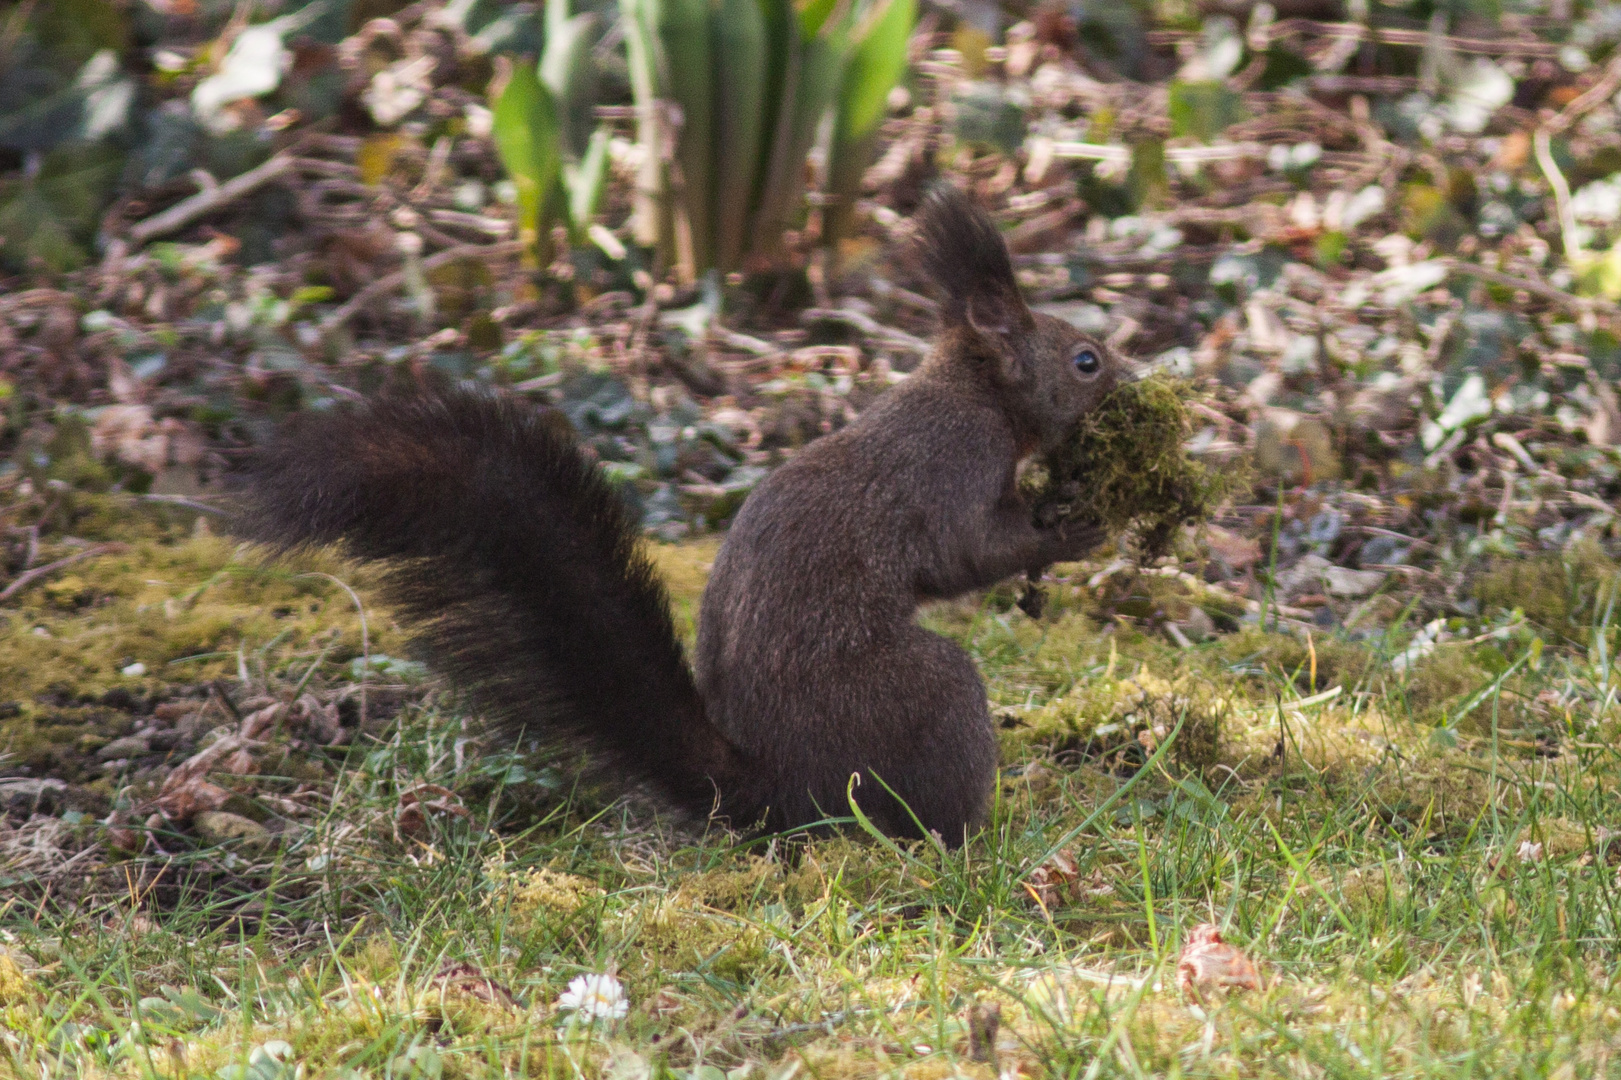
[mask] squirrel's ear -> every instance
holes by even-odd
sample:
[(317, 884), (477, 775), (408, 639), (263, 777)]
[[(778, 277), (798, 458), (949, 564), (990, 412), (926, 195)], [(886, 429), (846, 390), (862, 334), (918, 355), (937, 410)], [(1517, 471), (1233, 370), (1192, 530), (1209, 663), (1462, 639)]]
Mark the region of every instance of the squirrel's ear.
[(1006, 243), (989, 216), (956, 187), (942, 183), (929, 192), (916, 218), (919, 256), (924, 271), (946, 295), (941, 317), (949, 325), (954, 323), (974, 332), (990, 348), (1010, 359), (1017, 354), (1017, 338), (1033, 329), (1034, 320), (1018, 289)]

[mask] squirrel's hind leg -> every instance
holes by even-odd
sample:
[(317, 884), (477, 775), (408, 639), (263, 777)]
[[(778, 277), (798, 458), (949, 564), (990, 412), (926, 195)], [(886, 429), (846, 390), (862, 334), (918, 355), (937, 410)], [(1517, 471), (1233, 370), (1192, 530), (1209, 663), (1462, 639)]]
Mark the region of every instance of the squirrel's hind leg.
[(869, 763), (856, 802), (889, 834), (915, 837), (929, 831), (953, 848), (984, 823), (994, 783), (999, 751), (982, 681), (970, 657), (953, 642), (917, 627), (910, 627), (903, 647), (892, 652), (883, 668), (891, 676), (872, 688), (885, 696), (883, 725), (889, 746)]

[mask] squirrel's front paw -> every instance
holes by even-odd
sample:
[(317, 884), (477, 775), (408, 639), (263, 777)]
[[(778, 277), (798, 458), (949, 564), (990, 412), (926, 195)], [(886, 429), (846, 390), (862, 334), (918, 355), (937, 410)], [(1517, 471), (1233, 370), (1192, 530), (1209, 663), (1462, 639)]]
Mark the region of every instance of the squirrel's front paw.
[(1062, 562), (1079, 560), (1102, 544), (1107, 536), (1105, 528), (1100, 524), (1083, 521), (1072, 521), (1057, 524), (1046, 530), (1046, 546), (1050, 555), (1049, 562)]

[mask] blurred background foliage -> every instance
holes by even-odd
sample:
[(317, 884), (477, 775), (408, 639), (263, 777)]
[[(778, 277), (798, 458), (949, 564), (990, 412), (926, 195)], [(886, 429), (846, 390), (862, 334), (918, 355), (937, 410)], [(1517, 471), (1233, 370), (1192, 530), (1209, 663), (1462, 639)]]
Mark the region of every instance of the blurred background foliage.
[[(802, 168), (824, 122), (834, 116), (830, 197), (849, 206), (874, 149), (876, 126), (904, 69), (916, 0), (810, 4), (657, 0), (619, 7), (457, 0), (434, 6), (426, 25), (456, 32), (463, 56), (393, 56), (404, 43), (387, 20), (405, 5), (357, 0), (311, 0), (307, 3), (125, 2), (114, 0), (7, 4), (0, 46), (0, 147), (6, 184), (0, 209), (0, 257), (11, 270), (76, 270), (93, 255), (103, 214), (119, 192), (158, 191), (199, 169), (220, 180), (261, 163), (274, 150), (274, 133), (294, 125), (391, 130), (403, 122), (419, 137), (434, 138), (455, 122), (421, 128), (423, 101), (446, 76), (498, 113), (494, 135), (509, 177), (518, 188), (523, 226), (540, 234), (561, 223), (583, 240), (606, 183), (607, 130), (595, 118), (596, 107), (635, 104), (635, 139), (648, 158), (639, 177), (636, 237), (688, 278), (714, 268), (736, 270), (750, 254), (768, 262), (781, 251), (776, 237), (803, 218)], [(253, 121), (281, 117), (268, 130)]]
[(1253, 459), (1262, 485), (1232, 530), (1281, 529), (1285, 567), (1306, 554), (1356, 568), (1364, 541), (1321, 522), (1355, 518), (1435, 544), (1367, 558), (1470, 562), (1612, 534), (1618, 478), (1621, 266), (1621, 4), (1549, 0), (1388, 3), (1377, 0), (624, 0), (420, 0), (31, 0), (0, 8), (0, 448), (0, 483), (63, 481), (178, 494), (203, 492), (277, 418), (423, 371), (486, 381), (561, 407), (662, 535), (722, 524), (761, 475), (808, 440), (843, 425), (926, 353), (934, 304), (903, 258), (907, 214), (940, 177), (971, 189), (1003, 225), (1031, 300), (1147, 360), (1197, 378), (1213, 395), (1200, 452)]

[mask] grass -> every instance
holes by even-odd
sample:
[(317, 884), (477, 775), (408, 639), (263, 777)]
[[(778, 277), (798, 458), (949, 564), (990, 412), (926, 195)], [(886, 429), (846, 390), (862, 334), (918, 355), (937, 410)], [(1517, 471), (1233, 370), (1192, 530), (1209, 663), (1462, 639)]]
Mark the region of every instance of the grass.
[[(398, 693), (396, 722), (364, 727), (346, 749), (321, 751), (322, 780), (269, 846), (208, 848), (166, 836), (166, 857), (90, 853), (75, 874), (14, 873), (0, 892), (0, 1070), (28, 1077), (544, 1076), (718, 1080), (869, 1077), (1358, 1076), (1605, 1076), (1621, 1030), (1616, 859), (1615, 632), (1598, 601), (1590, 625), (1549, 629), (1489, 616), (1401, 673), (1392, 667), (1418, 627), (1399, 625), (1361, 641), (1244, 628), (1180, 651), (1125, 617), (1100, 624), (1099, 589), (1054, 588), (1053, 613), (1037, 624), (1012, 608), (1007, 589), (935, 609), (926, 620), (975, 652), (1004, 730), (1004, 771), (991, 825), (959, 852), (878, 843), (857, 831), (791, 848), (666, 821), (645, 806), (574, 786), (566, 769), (473, 748), (453, 698), (430, 687)], [(359, 643), (354, 609), (338, 585), (256, 565), (217, 539), (154, 544), (79, 570), (89, 600), (62, 608), (48, 593), (29, 598), (0, 648), (36, 648), (27, 627), (45, 624), (58, 642), (94, 631), (167, 641), (143, 618), (208, 581), (220, 606), (187, 644), (213, 654), (209, 678), (246, 678), (272, 697), (295, 685), (341, 687)], [(1193, 1004), (1176, 990), (1176, 961), (1184, 937), (1212, 921), (1264, 971), (1266, 989)], [(631, 1008), (619, 1022), (571, 1026), (555, 1003), (573, 977), (612, 970), (624, 984)], [(712, 544), (659, 549), (688, 629)], [(96, 836), (90, 820), (40, 819), (10, 831), (11, 854), (25, 837), (79, 851)], [(986, 1001), (1002, 1006), (994, 1063), (971, 1059), (968, 1013)], [(196, 674), (155, 653), (147, 692), (178, 693)], [(1061, 849), (1074, 861), (1046, 902), (1036, 903), (1028, 882)], [(451, 791), (420, 828), (403, 827), (402, 795)], [(289, 627), (253, 621), (266, 599), (305, 589)], [(243, 788), (249, 802), (298, 787), (268, 767)], [(1181, 585), (1137, 579), (1161, 606), (1190, 602)], [(1178, 749), (1193, 720), (1220, 734), (1196, 754)], [(374, 650), (396, 633), (382, 612), (369, 611)]]

